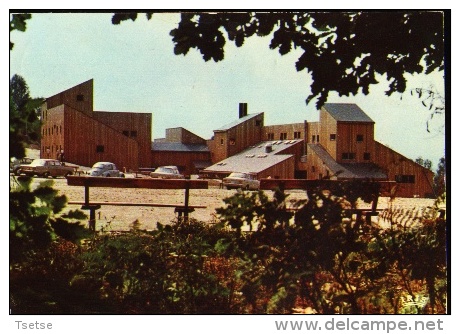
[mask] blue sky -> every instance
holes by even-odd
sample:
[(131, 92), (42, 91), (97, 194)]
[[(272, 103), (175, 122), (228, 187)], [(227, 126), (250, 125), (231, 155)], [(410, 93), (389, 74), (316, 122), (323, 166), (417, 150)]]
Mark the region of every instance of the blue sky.
[[(149, 112), (153, 114), (153, 138), (164, 137), (166, 128), (181, 126), (207, 139), (212, 136), (214, 130), (238, 118), (238, 102), (247, 102), (249, 113), (264, 112), (266, 125), (319, 120), (314, 102), (307, 106), (305, 100), (309, 94), (310, 77), (306, 71), (296, 72), (294, 64), (301, 51), (295, 51), (285, 56), (268, 48), (270, 36), (265, 38), (254, 37), (248, 40), (243, 47), (237, 48), (230, 42), (226, 44), (224, 60), (218, 63), (212, 61), (204, 62), (198, 51), (192, 50), (185, 56), (174, 56), (172, 39), (168, 32), (177, 26), (179, 14), (156, 14), (149, 22), (142, 13), (135, 22), (127, 21), (119, 25), (111, 25), (111, 14), (91, 14), (35, 13), (27, 23), (27, 32), (12, 32), (11, 38), (15, 45), (10, 55), (10, 75), (19, 74), (25, 78), (33, 97), (48, 97), (89, 79), (94, 78), (94, 108), (100, 111), (118, 111)], [(425, 124), (431, 114), (417, 98), (411, 96), (409, 92), (386, 97), (384, 93), (386, 89), (385, 80), (381, 78), (383, 84), (375, 86), (368, 96), (339, 97), (331, 93), (327, 102), (341, 102), (356, 103), (376, 122), (375, 135), (377, 140), (412, 159), (420, 156), (432, 160), (434, 167), (445, 151), (444, 131), (439, 131), (445, 120), (440, 118), (431, 122), (431, 133), (427, 133)], [(408, 88), (427, 87), (432, 85), (443, 94), (444, 88), (441, 72), (428, 76), (410, 77)]]

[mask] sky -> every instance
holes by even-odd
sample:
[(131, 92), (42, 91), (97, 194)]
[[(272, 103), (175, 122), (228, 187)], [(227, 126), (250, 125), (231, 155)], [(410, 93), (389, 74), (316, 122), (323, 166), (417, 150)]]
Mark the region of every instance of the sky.
[[(279, 55), (278, 50), (269, 50), (270, 37), (252, 37), (239, 49), (231, 42), (227, 42), (225, 49), (225, 58), (222, 62), (204, 61), (197, 50), (191, 49), (187, 55), (174, 55), (172, 38), (168, 33), (178, 25), (179, 14), (156, 13), (150, 21), (141, 13), (135, 22), (127, 21), (112, 26), (110, 13), (34, 13), (31, 20), (27, 21), (27, 32), (11, 32), (11, 39), (15, 45), (10, 55), (10, 78), (15, 74), (21, 75), (27, 82), (32, 97), (48, 97), (90, 79), (94, 79), (94, 109), (99, 111), (147, 112), (153, 114), (152, 139), (165, 137), (165, 128), (182, 127), (206, 139), (212, 138), (213, 130), (238, 119), (238, 102), (247, 102), (249, 113), (265, 112), (265, 125), (318, 121), (319, 115), (314, 101), (308, 105), (304, 102), (310, 93), (311, 78), (306, 71), (297, 72), (294, 65), (301, 51), (297, 49), (285, 56)], [(411, 159), (421, 157), (432, 160), (434, 167), (445, 153), (444, 118), (440, 117), (430, 122), (430, 132), (426, 132), (426, 124), (431, 112), (416, 98), (410, 94), (410, 89), (434, 87), (444, 95), (443, 73), (410, 77), (406, 93), (387, 96), (383, 93), (387, 88), (384, 78), (380, 78), (382, 84), (373, 87), (370, 94), (345, 97), (330, 93), (327, 103), (355, 103), (375, 121), (375, 139)]]

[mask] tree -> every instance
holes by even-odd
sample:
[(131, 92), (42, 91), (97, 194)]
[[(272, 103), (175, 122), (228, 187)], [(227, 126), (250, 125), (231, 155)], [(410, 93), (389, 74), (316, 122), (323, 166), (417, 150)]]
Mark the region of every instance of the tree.
[[(329, 92), (335, 91), (340, 95), (368, 94), (370, 85), (377, 84), (377, 74), (385, 75), (389, 83), (387, 95), (397, 92), (401, 93), (406, 90), (406, 74), (426, 74), (444, 70), (444, 18), (448, 12), (434, 11), (389, 11), (387, 12), (338, 12), (228, 13), (182, 13), (179, 25), (170, 32), (175, 45), (174, 50), (176, 55), (185, 55), (193, 48), (200, 50), (205, 61), (213, 60), (217, 62), (224, 59), (224, 48), (227, 40), (234, 42), (237, 47), (241, 47), (247, 38), (254, 36), (266, 36), (273, 33), (269, 48), (278, 50), (282, 56), (298, 48), (304, 51), (295, 64), (297, 71), (307, 70), (312, 76), (311, 92), (306, 100), (307, 104), (317, 97), (317, 108), (326, 102)], [(112, 24), (119, 24), (124, 20), (137, 20), (137, 13), (117, 13), (112, 16)], [(151, 20), (153, 13), (147, 12), (147, 18)]]
[(24, 78), (15, 74), (10, 81), (10, 157), (22, 158), (25, 154), (24, 148), (24, 144), (28, 144), (39, 141), (40, 135), (40, 129), (41, 125), (39, 117), (39, 108), (44, 98), (31, 98), (30, 95), (28, 86)]
[(445, 157), (442, 157), (439, 162), (438, 164), (438, 168), (434, 177), (434, 184), (435, 196), (439, 198), (440, 196), (441, 198), (445, 196), (446, 188), (446, 162)]
[(424, 159), (420, 156), (414, 161), (418, 164), (426, 168), (431, 170), (432, 166), (432, 161), (428, 159)]
[[(11, 16), (10, 25), (10, 33), (15, 30), (16, 30), (24, 32), (26, 29), (26, 20), (30, 19), (32, 17), (31, 14), (25, 13), (23, 14), (14, 14)], [(10, 50), (12, 50), (15, 44), (10, 41)]]

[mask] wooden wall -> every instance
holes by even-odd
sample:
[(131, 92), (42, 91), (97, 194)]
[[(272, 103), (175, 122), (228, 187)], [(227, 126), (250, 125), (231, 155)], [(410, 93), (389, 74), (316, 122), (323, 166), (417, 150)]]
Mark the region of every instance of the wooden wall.
[(294, 178), (295, 162), (295, 157), (291, 157), (261, 172), (257, 174), (257, 179), (267, 178), (292, 179)]
[(382, 168), (385, 170), (390, 181), (396, 181), (396, 175), (415, 175), (415, 183), (398, 183), (398, 187), (396, 196), (401, 197), (411, 197), (415, 196), (420, 197), (430, 197), (433, 193), (433, 183), (434, 173), (413, 161), (382, 144), (378, 142), (375, 142), (375, 157), (374, 161)]
[(225, 130), (214, 131), (214, 138), (210, 144), (209, 147), (212, 153), (212, 162), (215, 163), (225, 159), (226, 158), (234, 155), (249, 147), (258, 143), (264, 139), (262, 139), (264, 124), (264, 114), (261, 113), (235, 126)]
[[(374, 123), (359, 123), (355, 122), (351, 123), (347, 123), (339, 122), (337, 126), (337, 133), (336, 146), (337, 144), (336, 159), (339, 162), (372, 162), (375, 157), (374, 132)], [(350, 160), (342, 160), (342, 153), (355, 153), (355, 159), (350, 161)], [(371, 160), (364, 160), (364, 153), (370, 153)], [(363, 135), (363, 141), (358, 143), (357, 139), (357, 135)]]
[[(138, 168), (139, 144), (134, 140), (125, 136), (118, 131), (70, 107), (65, 106), (65, 155), (67, 161), (85, 166), (91, 166), (95, 163), (101, 161), (107, 161), (115, 163), (121, 171), (123, 168), (137, 170)], [(104, 152), (96, 152), (98, 145), (104, 146)]]
[[(262, 140), (266, 141), (269, 140), (281, 140), (281, 133), (285, 133), (287, 137), (286, 138), (287, 140), (300, 139), (305, 139), (306, 133), (306, 123), (295, 123), (291, 124), (277, 125), (264, 126), (263, 131)], [(300, 133), (300, 137), (295, 138), (295, 132)], [(269, 134), (273, 134), (273, 139), (270, 139)]]
[(60, 105), (64, 104), (81, 111), (89, 115), (93, 112), (93, 79), (91, 79), (78, 85), (57, 94), (46, 99), (46, 107), (42, 111), (42, 118), (45, 122), (47, 117), (46, 113), (46, 109), (51, 109)]
[(116, 112), (108, 112), (97, 111), (93, 112), (93, 118), (99, 121), (121, 133), (125, 133), (124, 135), (136, 141), (139, 145), (138, 149), (139, 155), (137, 159), (139, 167), (144, 167), (149, 166), (151, 159), (151, 139), (152, 117), (151, 113)]
[(64, 105), (60, 105), (60, 106), (47, 110), (47, 116), (46, 121), (42, 122), (41, 133), (41, 145), (40, 158), (49, 158), (56, 159), (58, 151), (65, 150), (65, 139), (64, 132), (65, 134), (64, 111)]
[[(338, 133), (338, 125), (336, 120), (327, 112), (321, 107), (320, 114), (320, 124), (319, 135), (321, 146), (326, 149), (327, 152), (335, 159), (337, 159), (337, 147), (339, 140), (343, 140)], [(336, 135), (336, 139), (331, 141), (330, 138), (331, 133)], [(311, 143), (311, 137), (310, 140)]]

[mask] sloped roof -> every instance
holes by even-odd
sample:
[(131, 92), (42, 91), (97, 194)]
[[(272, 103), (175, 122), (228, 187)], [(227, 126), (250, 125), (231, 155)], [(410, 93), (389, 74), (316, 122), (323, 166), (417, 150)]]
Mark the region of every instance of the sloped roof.
[(163, 151), (184, 152), (209, 152), (209, 150), (206, 144), (186, 144), (178, 142), (152, 142), (152, 143), (151, 147), (153, 151)]
[[(264, 141), (245, 150), (205, 169), (204, 172), (211, 172), (215, 173), (224, 172), (234, 172), (259, 173), (277, 164), (287, 160), (295, 155), (289, 154), (283, 154), (282, 151), (304, 140), (286, 140), (284, 141)], [(272, 148), (272, 152), (266, 152), (266, 145), (271, 144)]]
[(335, 119), (342, 122), (360, 122), (375, 123), (358, 105), (350, 103), (325, 103), (323, 106), (326, 111)]
[(388, 177), (386, 173), (380, 168), (376, 164), (370, 163), (339, 163), (333, 159), (333, 158), (321, 145), (317, 144), (308, 144), (308, 148), (312, 150), (325, 164), (328, 169), (331, 170), (332, 174), (337, 175), (338, 179), (387, 179)]
[(214, 132), (226, 131), (238, 125), (243, 123), (248, 120), (260, 115), (264, 113), (258, 113), (256, 114), (250, 114), (239, 119), (233, 122), (229, 123), (218, 129), (214, 130)]

